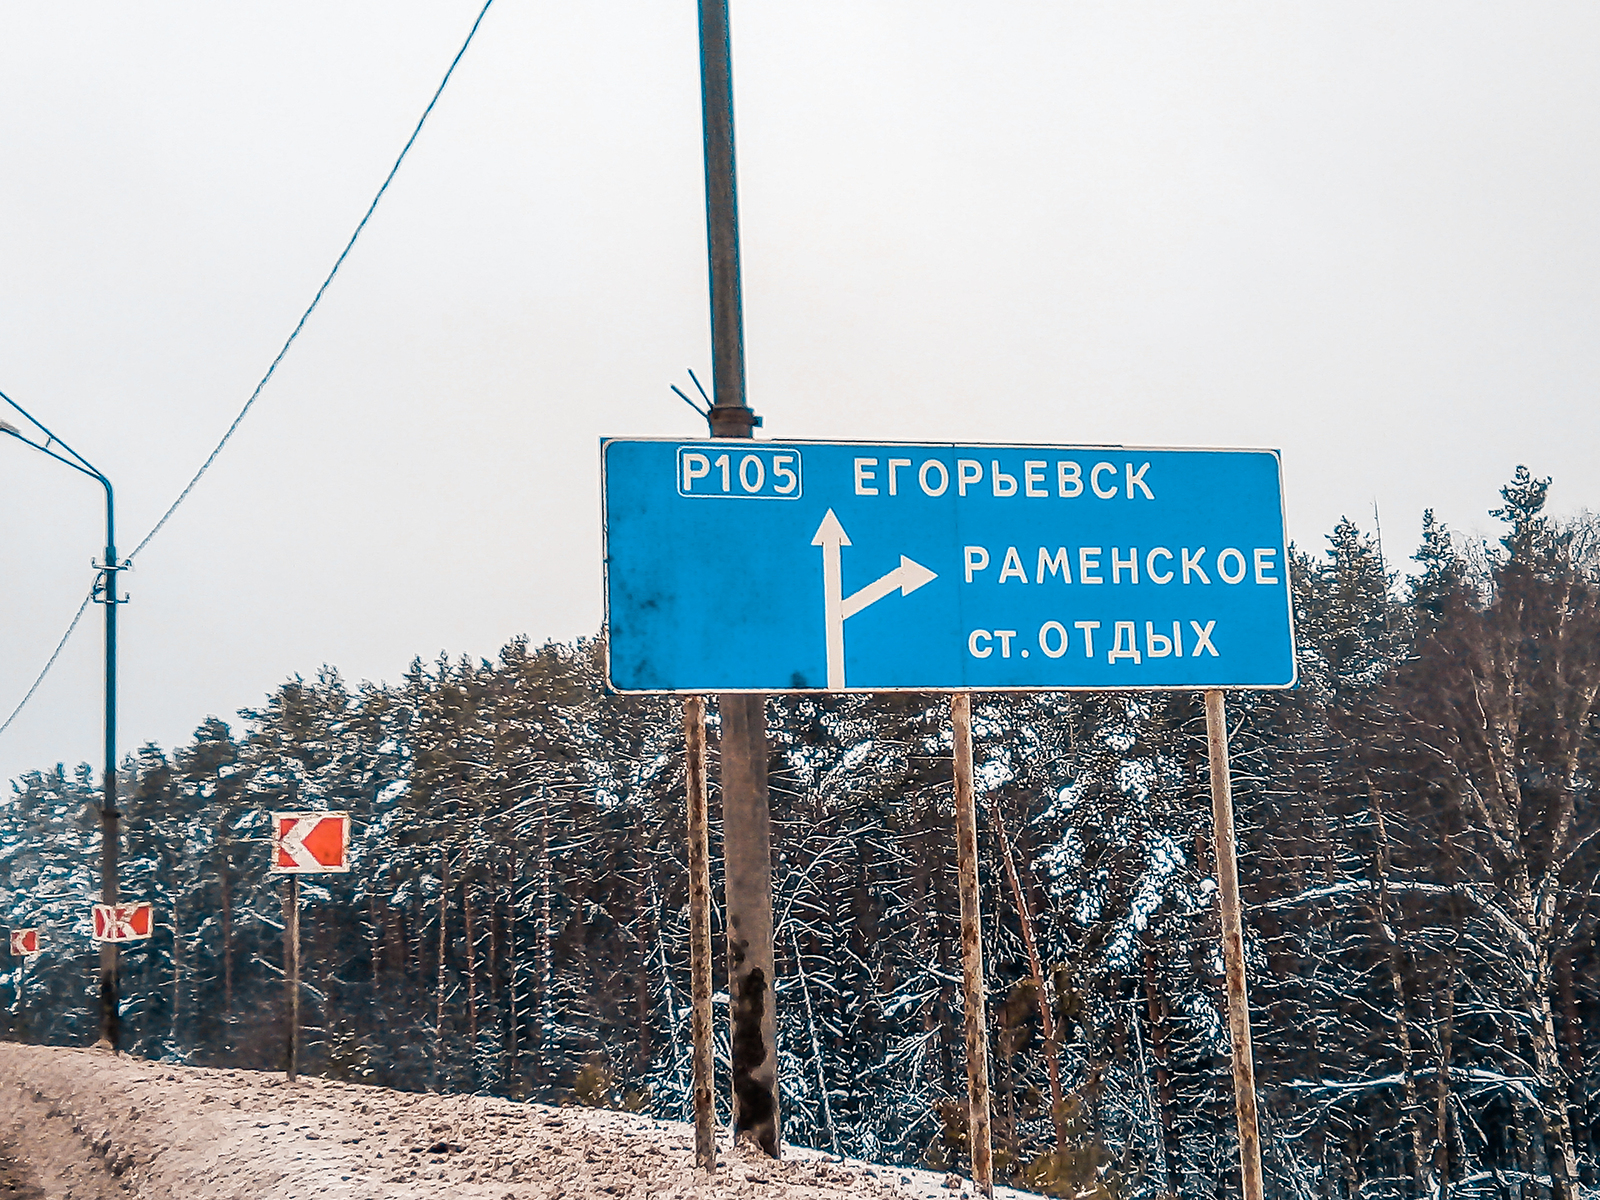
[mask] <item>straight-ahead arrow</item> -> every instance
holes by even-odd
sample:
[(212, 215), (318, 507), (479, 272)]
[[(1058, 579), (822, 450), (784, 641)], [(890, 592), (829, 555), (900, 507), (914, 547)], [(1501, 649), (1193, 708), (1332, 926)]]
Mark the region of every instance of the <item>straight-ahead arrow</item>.
[(842, 578), (841, 571), (841, 547), (851, 544), (833, 510), (829, 507), (812, 541), (812, 545), (823, 547), (823, 561), (827, 676), (826, 685), (829, 691), (842, 691), (844, 687), (844, 660)]

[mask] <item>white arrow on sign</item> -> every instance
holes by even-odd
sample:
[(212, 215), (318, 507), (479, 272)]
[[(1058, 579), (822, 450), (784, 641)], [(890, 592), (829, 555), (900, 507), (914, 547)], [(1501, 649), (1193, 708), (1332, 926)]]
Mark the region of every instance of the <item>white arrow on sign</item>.
[(269, 870), (273, 873), (335, 873), (348, 871), (349, 815), (343, 812), (275, 813), (271, 814), (273, 836), (272, 859)]
[(826, 513), (811, 543), (822, 548), (823, 557), (827, 690), (842, 691), (845, 687), (844, 648), (844, 621), (898, 590), (901, 595), (907, 595), (938, 577), (935, 572), (903, 555), (897, 567), (848, 597), (842, 595), (841, 548), (852, 544), (831, 507)]

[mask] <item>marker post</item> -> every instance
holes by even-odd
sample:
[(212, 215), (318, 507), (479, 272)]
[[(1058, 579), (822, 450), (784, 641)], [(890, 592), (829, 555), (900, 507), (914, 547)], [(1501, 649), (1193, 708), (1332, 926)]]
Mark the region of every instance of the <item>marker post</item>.
[(300, 1031), (300, 890), (297, 873), (288, 876), (287, 896), (285, 903), (285, 945), (287, 962), (286, 985), (289, 1014), (288, 1044), (286, 1070), (286, 1081), (293, 1084), (297, 1077)]

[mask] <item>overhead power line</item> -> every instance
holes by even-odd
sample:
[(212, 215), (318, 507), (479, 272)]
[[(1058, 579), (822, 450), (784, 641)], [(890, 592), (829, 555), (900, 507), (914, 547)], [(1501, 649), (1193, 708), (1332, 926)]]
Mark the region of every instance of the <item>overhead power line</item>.
[(85, 597), (49, 659), (25, 695), (0, 727), (0, 736), (4, 735), (18, 715), (32, 698), (45, 678), (56, 662), (95, 594), (92, 589)]
[(451, 62), (440, 83), (371, 203), (315, 295), (240, 411), (215, 447), (183, 490), (125, 560), (131, 562), (161, 530), (209, 469), (238, 428), (289, 351), (336, 276), (396, 175), (474, 37), (493, 0), (486, 0), (460, 48)]
[[(494, 0), (486, 0), (417, 123), (349, 239), (311, 301), (241, 409), (211, 452), (177, 497), (124, 561), (126, 567), (149, 544), (183, 503), (216, 460), (257, 400), (316, 309), (383, 198), (470, 45)], [(93, 597), (92, 591), (85, 598), (54, 651), (26, 694), (0, 727), (0, 735), (4, 734), (34, 695), (58, 659)]]

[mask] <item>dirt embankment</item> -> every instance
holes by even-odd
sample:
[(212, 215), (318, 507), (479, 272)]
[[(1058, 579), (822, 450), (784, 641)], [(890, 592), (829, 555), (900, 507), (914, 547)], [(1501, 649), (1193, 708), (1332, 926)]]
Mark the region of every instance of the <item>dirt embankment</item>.
[(693, 1170), (690, 1127), (624, 1113), (523, 1104), (489, 1097), (415, 1094), (309, 1078), (287, 1087), (280, 1076), (255, 1072), (179, 1067), (112, 1056), (105, 1052), (0, 1044), (0, 1197), (47, 1197), (51, 1200), (303, 1200), (406, 1200), (447, 1196), (452, 1200), (643, 1200), (648, 1197), (832, 1200), (845, 1197), (970, 1197), (972, 1188), (930, 1173), (831, 1161), (806, 1150), (780, 1163), (724, 1150), (715, 1177)]

